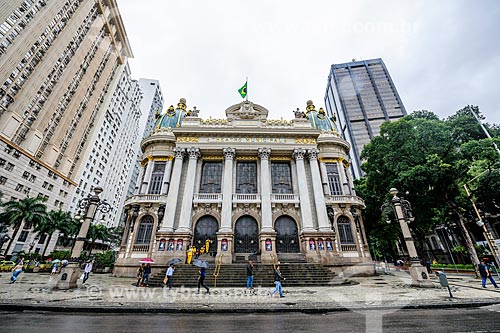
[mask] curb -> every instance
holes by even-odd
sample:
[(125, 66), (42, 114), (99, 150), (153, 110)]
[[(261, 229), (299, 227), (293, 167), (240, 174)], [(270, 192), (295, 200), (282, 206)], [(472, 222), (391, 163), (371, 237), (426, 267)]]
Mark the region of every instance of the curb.
[[(44, 312), (88, 313), (100, 313), (115, 314), (132, 313), (136, 314), (157, 313), (183, 314), (222, 313), (242, 314), (257, 313), (290, 313), (321, 314), (333, 312), (344, 312), (353, 310), (358, 311), (408, 310), (429, 309), (471, 308), (474, 308), (500, 304), (500, 300), (492, 300), (490, 301), (483, 301), (455, 303), (434, 303), (399, 306), (362, 306), (349, 308), (340, 306), (328, 306), (320, 308), (308, 307), (293, 307), (294, 303), (283, 303), (281, 307), (238, 308), (233, 306), (228, 308), (218, 307), (210, 308), (206, 306), (196, 308), (192, 307), (149, 307), (146, 304), (142, 307), (120, 306), (108, 306), (104, 307), (100, 306), (95, 307), (89, 306), (57, 306), (33, 304), (12, 304), (4, 303), (0, 304), (0, 311), (21, 312), (27, 311)], [(200, 306), (200, 304), (195, 305)]]

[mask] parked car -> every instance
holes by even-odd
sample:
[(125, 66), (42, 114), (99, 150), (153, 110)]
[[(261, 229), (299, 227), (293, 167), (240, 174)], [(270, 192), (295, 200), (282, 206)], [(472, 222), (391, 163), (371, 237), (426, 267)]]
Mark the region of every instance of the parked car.
[(7, 271), (11, 271), (16, 265), (17, 264), (13, 261), (9, 261), (4, 260), (0, 261), (0, 271), (4, 272)]

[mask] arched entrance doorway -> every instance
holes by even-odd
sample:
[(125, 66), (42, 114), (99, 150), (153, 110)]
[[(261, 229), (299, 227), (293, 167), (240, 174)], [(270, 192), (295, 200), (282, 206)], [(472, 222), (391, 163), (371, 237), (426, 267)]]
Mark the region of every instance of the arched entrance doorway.
[(252, 216), (246, 215), (241, 217), (236, 221), (234, 231), (234, 253), (255, 253), (259, 250), (258, 229), (258, 225), (256, 220)]
[(210, 240), (209, 253), (216, 253), (217, 245), (217, 240), (216, 233), (218, 230), (218, 222), (214, 217), (209, 215), (205, 215), (198, 220), (195, 227), (193, 241), (193, 245), (197, 247), (197, 249), (204, 245), (207, 239)]
[(298, 235), (298, 231), (296, 222), (289, 216), (282, 216), (277, 219), (275, 223), (276, 239), (276, 253), (299, 253), (300, 249)]

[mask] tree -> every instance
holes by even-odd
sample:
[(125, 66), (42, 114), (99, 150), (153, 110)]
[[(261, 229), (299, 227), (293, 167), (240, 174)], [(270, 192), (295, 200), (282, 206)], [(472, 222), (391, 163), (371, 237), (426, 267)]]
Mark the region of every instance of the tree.
[(13, 235), (7, 247), (6, 252), (7, 254), (10, 249), (14, 240), (17, 236), (20, 226), (24, 223), (26, 225), (35, 226), (39, 223), (44, 221), (47, 217), (46, 205), (43, 203), (47, 200), (43, 198), (32, 198), (28, 197), (17, 201), (10, 200), (3, 205), (3, 211), (0, 215), (0, 220), (6, 221), (9, 226), (14, 228)]
[(63, 210), (53, 211), (53, 210), (48, 213), (48, 218), (43, 221), (36, 226), (35, 229), (40, 236), (45, 235), (47, 236), (43, 252), (42, 253), (42, 257), (44, 257), (50, 241), (54, 232), (64, 229), (66, 224), (71, 224), (72, 217), (69, 212), (61, 211)]
[(96, 240), (100, 240), (104, 243), (109, 242), (109, 241), (111, 237), (109, 229), (104, 225), (100, 224), (91, 224), (89, 227), (89, 232), (88, 230), (87, 238), (91, 240), (89, 255), (89, 257), (94, 247)]

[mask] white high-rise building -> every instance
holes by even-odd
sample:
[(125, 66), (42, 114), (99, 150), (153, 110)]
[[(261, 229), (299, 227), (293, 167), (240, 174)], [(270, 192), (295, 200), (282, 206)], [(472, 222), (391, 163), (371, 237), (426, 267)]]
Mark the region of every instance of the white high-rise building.
[(164, 101), (159, 81), (157, 80), (140, 78), (139, 81), (139, 85), (143, 95), (140, 107), (142, 115), (140, 120), (139, 131), (140, 133), (142, 129), (142, 135), (141, 140), (138, 140), (135, 148), (136, 156), (136, 163), (134, 164), (133, 171), (127, 194), (127, 196), (133, 195), (137, 190), (136, 185), (137, 179), (139, 175), (141, 158), (140, 141), (151, 133), (153, 129), (157, 114), (159, 115), (163, 108)]
[(100, 196), (101, 200), (106, 200), (111, 206), (111, 211), (104, 216), (96, 217), (94, 221), (96, 224), (102, 217), (106, 222), (108, 226), (118, 226), (120, 216), (136, 160), (136, 147), (141, 138), (143, 130), (139, 127), (141, 116), (140, 103), (142, 99), (139, 83), (131, 78), (130, 67), (126, 65), (121, 68), (121, 74), (118, 80), (110, 88), (112, 92), (108, 98), (106, 109), (98, 124), (98, 129), (91, 138), (92, 148), (88, 150), (79, 179), (78, 186), (71, 202), (71, 212), (79, 211), (78, 202), (89, 194), (93, 187), (100, 186), (104, 189)]

